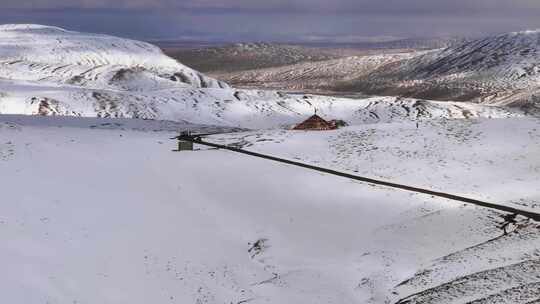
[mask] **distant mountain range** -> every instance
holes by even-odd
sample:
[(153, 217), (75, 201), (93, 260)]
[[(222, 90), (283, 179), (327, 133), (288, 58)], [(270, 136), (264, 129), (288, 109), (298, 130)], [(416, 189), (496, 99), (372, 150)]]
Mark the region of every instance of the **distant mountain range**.
[[(237, 86), (246, 87), (265, 87), (274, 89), (334, 92), (336, 94), (361, 93), (371, 95), (384, 95), (448, 101), (462, 101), (523, 107), (531, 111), (537, 111), (540, 95), (540, 31), (524, 31), (468, 40), (434, 40), (432, 46), (441, 46), (442, 48), (427, 50), (417, 46), (426, 44), (424, 40), (420, 45), (391, 42), (394, 46), (399, 45), (404, 49), (382, 49), (375, 55), (369, 53), (322, 60), (303, 60), (287, 65), (281, 63), (266, 67), (254, 67), (250, 70), (224, 71), (215, 69), (208, 74)], [(227, 53), (227, 48), (222, 48), (221, 52)], [(406, 47), (417, 48), (416, 50), (406, 49)], [(208, 61), (213, 61), (210, 53)]]
[(383, 50), (408, 49), (423, 50), (443, 48), (461, 43), (474, 38), (468, 37), (418, 37), (405, 38), (386, 40), (378, 40), (367, 41), (331, 43), (321, 42), (302, 43), (301, 45), (314, 47), (337, 48), (348, 48), (360, 50)]
[(354, 56), (328, 60), (303, 62), (290, 65), (233, 72), (215, 72), (209, 73), (213, 76), (229, 83), (234, 86), (238, 86), (252, 88), (260, 88), (277, 89), (295, 91), (303, 91), (316, 92), (335, 91), (334, 86), (347, 80), (353, 80), (370, 73), (380, 67), (409, 58), (416, 56), (416, 52), (407, 52), (405, 53), (394, 53), (378, 55)]
[(223, 73), (284, 66), (300, 63), (324, 61), (352, 56), (379, 54), (389, 52), (419, 50), (426, 50), (447, 47), (464, 41), (464, 39), (451, 37), (452, 38), (417, 38), (397, 39), (389, 41), (372, 41), (348, 43), (307, 42), (292, 44), (259, 42), (255, 43), (240, 43), (221, 45), (206, 45), (200, 42), (194, 42), (192, 47), (187, 44), (179, 42), (175, 43), (170, 41), (157, 42), (158, 46), (162, 47), (166, 54), (200, 71), (207, 73), (219, 72)]
[(166, 53), (181, 62), (188, 62), (191, 67), (203, 72), (212, 72), (216, 71), (229, 72), (248, 70), (287, 65), (304, 62), (322, 61), (341, 57), (335, 52), (319, 48), (312, 48), (294, 45), (283, 45), (267, 43), (239, 43), (224, 46), (204, 48), (170, 50)]

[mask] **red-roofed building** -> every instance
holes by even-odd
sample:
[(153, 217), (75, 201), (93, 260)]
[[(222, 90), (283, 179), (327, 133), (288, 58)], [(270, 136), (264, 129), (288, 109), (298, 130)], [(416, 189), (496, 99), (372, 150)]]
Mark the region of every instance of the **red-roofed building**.
[(337, 127), (335, 123), (334, 122), (330, 122), (325, 120), (316, 114), (309, 118), (305, 121), (293, 128), (293, 130), (317, 130), (315, 131), (332, 130), (337, 129)]

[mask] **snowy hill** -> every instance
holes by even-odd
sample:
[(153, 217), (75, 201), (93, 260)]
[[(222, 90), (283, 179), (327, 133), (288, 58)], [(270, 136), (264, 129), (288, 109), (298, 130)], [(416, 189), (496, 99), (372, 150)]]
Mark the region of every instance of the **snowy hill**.
[(37, 25), (1, 25), (0, 30), (0, 77), (8, 79), (46, 82), (51, 83), (77, 85), (90, 88), (136, 90), (138, 86), (147, 89), (158, 89), (187, 86), (194, 87), (226, 87), (226, 85), (203, 75), (179, 63), (163, 54), (160, 49), (147, 43), (104, 35), (91, 34), (68, 31), (60, 28)]
[[(500, 229), (503, 213), (433, 197), (389, 189), (220, 150), (174, 153), (173, 128), (197, 130), (198, 126), (179, 124), (168, 127), (146, 125), (150, 122), (121, 120), (45, 117), (17, 117), (0, 115), (0, 235), (5, 242), (0, 242), (2, 300), (7, 303), (251, 303), (369, 304), (396, 303), (401, 299), (424, 304), (491, 303), (526, 304), (539, 298), (538, 284), (540, 233), (536, 223), (520, 217), (505, 237)], [(328, 132), (262, 131), (213, 136), (210, 140), (244, 144), (247, 149), (416, 185), (454, 191), (508, 205), (539, 210), (539, 180), (540, 127), (538, 119), (511, 119), (454, 121), (432, 120), (421, 124), (420, 129), (410, 122), (356, 126)]]
[(351, 124), (358, 124), (438, 118), (464, 118), (481, 117), (498, 118), (524, 116), (522, 112), (505, 108), (457, 103), (436, 102), (390, 97), (378, 97), (359, 100), (308, 95), (292, 95), (271, 91), (234, 90), (230, 89), (202, 89), (190, 88), (137, 92), (124, 92), (105, 90), (91, 90), (74, 87), (58, 87), (32, 83), (24, 83), (0, 80), (0, 87), (4, 94), (0, 98), (0, 114), (50, 115), (115, 118), (137, 118), (188, 122), (192, 123), (256, 129), (263, 128), (289, 127), (302, 121), (316, 109), (327, 118), (342, 119)]
[[(536, 119), (520, 119), (492, 120), (432, 120), (420, 123), (419, 129), (412, 123), (395, 123), (348, 127), (337, 131), (318, 133), (271, 131), (267, 132), (258, 131), (215, 136), (210, 140), (242, 146), (249, 150), (349, 172), (412, 185), (419, 185), (441, 191), (448, 191), (520, 208), (540, 211), (540, 193), (537, 189), (540, 182), (540, 166), (537, 161), (540, 150), (540, 122)], [(427, 206), (422, 215), (416, 215), (413, 208), (395, 218), (397, 222), (375, 230), (372, 238), (385, 240), (380, 244), (390, 244), (394, 249), (368, 252), (361, 260), (376, 261), (378, 270), (363, 278), (354, 288), (360, 296), (370, 292), (373, 298), (356, 303), (445, 304), (470, 303), (505, 303), (520, 304), (537, 303), (540, 298), (540, 290), (538, 286), (540, 233), (538, 222), (519, 218), (517, 228), (506, 235), (500, 230), (502, 220), (499, 215), (485, 209), (478, 213), (461, 205), (449, 210), (439, 207), (434, 208)], [(409, 273), (403, 263), (407, 263), (409, 253), (421, 262), (415, 273)], [(463, 215), (462, 230), (456, 234), (449, 231)], [(361, 228), (368, 219), (362, 214), (358, 214), (358, 224)], [(357, 268), (359, 272), (370, 271), (369, 262)], [(395, 248), (409, 248), (397, 255), (392, 253)], [(371, 205), (371, 200), (358, 200), (359, 204)], [(362, 246), (369, 247), (372, 242), (365, 242)], [(439, 244), (433, 246), (434, 237)]]
[(519, 105), (522, 102), (530, 101), (532, 95), (540, 89), (540, 31), (527, 31), (504, 34), (470, 41), (443, 49), (429, 52), (422, 55), (385, 66), (355, 80), (348, 82), (337, 88), (347, 91), (356, 90), (377, 94), (399, 95), (441, 100), (457, 100)]

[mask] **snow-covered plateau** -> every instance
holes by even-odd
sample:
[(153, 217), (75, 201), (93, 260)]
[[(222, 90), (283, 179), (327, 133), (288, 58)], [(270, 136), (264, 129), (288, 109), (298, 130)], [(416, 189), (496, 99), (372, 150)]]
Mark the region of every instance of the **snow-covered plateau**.
[[(95, 304), (191, 303), (200, 304), (313, 303), (424, 304), (501, 303), (526, 304), (540, 303), (540, 225), (532, 220), (481, 207), (440, 198), (373, 185), (221, 150), (196, 146), (194, 151), (176, 152), (175, 136), (182, 131), (217, 133), (206, 140), (374, 178), (471, 197), (533, 212), (540, 212), (540, 120), (522, 109), (454, 102), (441, 102), (393, 97), (352, 99), (256, 90), (238, 90), (174, 61), (150, 44), (102, 35), (76, 33), (53, 27), (30, 25), (0, 25), (0, 298), (2, 303)], [(315, 108), (324, 118), (345, 120), (350, 126), (326, 132), (291, 131), (289, 127), (313, 114)]]
[[(47, 117), (0, 116), (0, 184), (2, 188), (0, 211), (0, 249), (2, 298), (8, 303), (395, 303), (407, 298), (412, 303), (531, 303), (539, 299), (540, 237), (538, 224), (518, 217), (518, 225), (509, 227), (509, 234), (503, 235), (503, 213), (442, 199), (370, 185), (219, 150), (202, 149), (194, 152), (174, 152), (173, 129), (198, 129), (192, 125), (163, 126), (151, 121)], [(429, 120), (417, 128), (412, 121), (353, 126), (334, 131), (318, 133), (295, 131), (257, 131), (213, 136), (207, 140), (241, 145), (248, 149), (422, 187), (445, 190), (531, 210), (540, 210), (540, 163), (540, 121), (526, 117), (488, 120)]]

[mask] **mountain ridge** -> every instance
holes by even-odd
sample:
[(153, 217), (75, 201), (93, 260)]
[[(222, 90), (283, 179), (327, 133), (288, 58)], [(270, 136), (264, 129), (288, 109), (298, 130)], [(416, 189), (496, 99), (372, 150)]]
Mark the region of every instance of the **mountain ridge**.
[(347, 91), (352, 90), (375, 94), (399, 95), (409, 97), (442, 100), (471, 101), (482, 103), (490, 103), (512, 105), (520, 105), (531, 101), (531, 97), (540, 90), (540, 31), (534, 30), (501, 34), (473, 40), (443, 49), (431, 51), (412, 58), (390, 64), (374, 70), (370, 73), (354, 80), (344, 82), (336, 86), (337, 90)]

